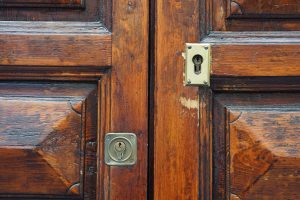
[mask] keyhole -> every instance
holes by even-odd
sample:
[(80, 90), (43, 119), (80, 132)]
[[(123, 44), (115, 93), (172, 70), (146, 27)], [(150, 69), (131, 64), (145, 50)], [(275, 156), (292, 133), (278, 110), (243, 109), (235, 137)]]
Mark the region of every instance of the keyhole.
[(195, 55), (192, 59), (192, 60), (194, 64), (194, 73), (196, 74), (200, 74), (201, 72), (201, 65), (203, 62), (203, 57), (200, 55), (199, 54)]

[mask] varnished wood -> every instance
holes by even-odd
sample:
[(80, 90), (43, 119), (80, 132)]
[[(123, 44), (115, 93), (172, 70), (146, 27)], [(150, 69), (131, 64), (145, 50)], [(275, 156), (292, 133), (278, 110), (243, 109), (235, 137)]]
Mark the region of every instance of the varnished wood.
[(83, 7), (84, 5), (85, 0), (43, 0), (2, 0), (0, 4), (1, 7), (57, 7), (78, 8)]
[(158, 200), (165, 199), (198, 199), (199, 195), (199, 141), (199, 130), (198, 122), (199, 108), (198, 88), (186, 87), (183, 86), (183, 59), (181, 55), (185, 42), (197, 42), (199, 39), (199, 1), (195, 0), (189, 1), (173, 1), (157, 0), (155, 4), (155, 52), (154, 74), (155, 78), (154, 89), (154, 164), (154, 199)]
[(0, 2), (0, 10), (1, 8), (0, 17), (0, 21), (54, 21), (69, 21), (94, 22), (99, 21), (104, 22), (104, 18), (101, 16), (106, 15), (106, 17), (112, 13), (105, 11), (106, 4), (110, 4), (110, 0), (45, 0), (4, 0)]
[(300, 76), (300, 69), (299, 65), (300, 59), (300, 52), (299, 47), (296, 43), (290, 44), (265, 44), (260, 43), (256, 44), (235, 44), (229, 45), (217, 44), (213, 45), (212, 50), (212, 63), (211, 74), (219, 76)]
[(212, 176), (213, 170), (212, 165), (213, 157), (212, 150), (212, 140), (213, 142), (212, 128), (213, 128), (211, 123), (212, 117), (212, 109), (213, 105), (212, 102), (213, 94), (211, 88), (204, 87), (199, 90), (199, 107), (200, 111), (199, 118), (199, 127), (200, 131), (199, 134), (200, 140), (199, 144), (200, 148), (199, 153), (200, 162), (199, 175), (199, 192), (200, 200), (212, 200), (212, 181), (213, 183)]
[[(62, 96), (73, 97), (80, 93), (80, 85), (86, 82), (96, 87), (85, 96), (81, 106), (86, 112), (82, 113), (82, 124), (73, 125), (75, 130), (86, 132), (86, 135), (81, 135), (84, 140), (81, 144), (80, 150), (75, 149), (79, 156), (84, 156), (83, 166), (79, 174), (79, 182), (71, 185), (68, 194), (59, 194), (64, 190), (53, 181), (53, 188), (58, 188), (56, 194), (51, 187), (40, 190), (37, 185), (31, 185), (26, 194), (26, 188), (23, 187), (23, 194), (3, 187), (3, 191), (12, 191), (11, 194), (4, 194), (3, 198), (11, 200), (16, 199), (60, 199), (89, 200), (112, 199), (146, 199), (147, 193), (147, 184), (148, 130), (147, 126), (148, 102), (147, 98), (148, 79), (148, 3), (142, 1), (126, 2), (102, 0), (90, 0), (79, 6), (79, 1), (73, 1), (74, 5), (67, 5), (66, 1), (46, 2), (37, 1), (30, 5), (24, 1), (14, 5), (10, 4), (2, 7), (0, 15), (0, 38), (1, 42), (0, 59), (0, 80), (13, 81), (20, 81), (19, 88), (12, 84), (8, 84), (4, 87), (6, 92), (14, 91), (19, 94), (29, 96), (35, 93), (29, 88), (38, 82), (47, 80), (52, 84), (63, 81), (70, 81), (70, 91), (58, 89), (55, 94), (48, 98), (57, 100)], [(109, 132), (132, 132), (138, 135), (138, 161), (135, 166), (125, 167), (110, 167), (105, 164), (103, 159), (104, 155), (103, 143), (104, 135)], [(49, 95), (53, 89), (48, 85), (40, 84), (41, 90)], [(69, 163), (65, 153), (60, 151), (60, 158), (64, 158), (67, 164)], [(53, 173), (48, 172), (45, 177), (52, 177)], [(34, 173), (38, 173), (35, 167), (31, 169)], [(50, 150), (55, 145), (48, 144)], [(113, 17), (111, 8), (114, 3)], [(67, 171), (76, 178), (72, 173), (74, 170)], [(54, 110), (59, 106), (52, 105)], [(16, 120), (13, 116), (12, 123)], [(48, 194), (47, 189), (52, 191)], [(112, 31), (112, 20), (114, 29)]]
[[(154, 30), (155, 38), (153, 71), (155, 79), (154, 87), (154, 181), (154, 199), (177, 199), (230, 200), (253, 199), (261, 200), (276, 199), (299, 199), (296, 187), (299, 183), (298, 177), (299, 163), (297, 159), (298, 146), (294, 145), (300, 138), (292, 133), (298, 132), (298, 121), (293, 119), (299, 115), (299, 94), (300, 89), (299, 46), (300, 42), (299, 38), (300, 22), (295, 1), (232, 1), (226, 0), (186, 1), (178, 1), (174, 2), (156, 0), (154, 4), (156, 9)], [(187, 42), (197, 42), (208, 43), (212, 44), (211, 88), (200, 87), (196, 88), (181, 87), (183, 62), (180, 57), (180, 52), (177, 45), (183, 46)], [(264, 160), (270, 161), (280, 160), (267, 170), (261, 165), (255, 165)], [(274, 138), (269, 140), (252, 138), (263, 135), (264, 131), (271, 132)], [(243, 157), (243, 145), (250, 145), (253, 150)], [(178, 98), (183, 95), (188, 95), (185, 104), (179, 105)], [(198, 128), (191, 116), (194, 113), (198, 115)], [(277, 150), (286, 155), (282, 157), (273, 156)], [(254, 144), (244, 139), (250, 137), (257, 142)], [(289, 138), (293, 137), (296, 141), (284, 140), (284, 134)], [(228, 120), (229, 114), (240, 121)], [(194, 90), (198, 90), (198, 96), (192, 97)], [(188, 113), (183, 109), (187, 104), (190, 109)], [(238, 130), (233, 126), (234, 122), (239, 125)], [(192, 187), (185, 178), (193, 181)], [(247, 111), (244, 110), (240, 107), (247, 107)], [(297, 149), (287, 146), (290, 144)], [(271, 150), (267, 147), (273, 145)], [(243, 111), (244, 115), (238, 116)], [(193, 135), (198, 133), (198, 138)], [(253, 147), (259, 146), (258, 150)], [(196, 185), (197, 189), (193, 190)]]
[(300, 181), (297, 174), (299, 168), (297, 140), (299, 140), (297, 134), (298, 130), (299, 106), (299, 97), (298, 93), (291, 94), (285, 93), (258, 94), (256, 93), (248, 94), (224, 94), (216, 95), (215, 100), (215, 107), (214, 111), (215, 115), (214, 122), (215, 129), (214, 134), (214, 153), (215, 163), (213, 169), (215, 170), (214, 183), (214, 199), (271, 199), (275, 197), (278, 199), (295, 199), (299, 198), (299, 193), (296, 188)]
[(0, 44), (2, 48), (0, 50), (0, 65), (54, 66), (111, 66), (111, 36), (100, 23), (64, 23), (38, 22), (34, 23), (22, 22), (15, 23), (8, 22), (0, 23)]
[(129, 167), (110, 167), (109, 176), (110, 174), (109, 190), (106, 192), (111, 200), (123, 199), (138, 200), (147, 198), (147, 193), (148, 139), (148, 84), (148, 34), (149, 2), (140, 0), (113, 0), (113, 14), (112, 63), (111, 102), (111, 116), (113, 120), (110, 125), (110, 131), (115, 132), (131, 132), (136, 133), (138, 141), (138, 159), (136, 165)]
[(299, 14), (300, 6), (298, 1), (296, 0), (269, 0), (265, 1), (259, 0), (229, 0), (227, 1), (228, 5), (228, 11), (227, 9), (228, 16), (226, 17), (233, 17), (238, 18), (242, 17), (265, 18), (300, 18)]
[[(205, 10), (206, 15), (211, 16), (212, 22), (210, 22), (210, 27), (212, 31), (300, 31), (299, 11), (299, 6), (296, 0), (269, 0), (263, 1), (259, 0), (251, 1), (246, 0), (241, 1), (237, 0), (233, 1), (229, 0), (207, 0), (209, 5)], [(208, 17), (205, 22), (206, 24), (208, 21)]]
[(212, 44), (212, 59), (211, 74), (218, 76), (300, 76), (299, 57), (300, 52), (298, 47), (300, 43), (298, 32), (240, 32), (229, 32), (225, 33), (219, 32), (211, 32), (209, 36), (203, 39), (203, 42)]
[[(89, 96), (97, 87), (93, 84), (48, 83), (4, 82), (0, 84), (0, 101), (2, 114), (0, 119), (1, 127), (0, 132), (1, 136), (0, 149), (0, 156), (2, 161), (0, 177), (0, 197), (22, 197), (30, 196), (48, 198), (52, 196), (54, 198), (72, 196), (79, 198), (85, 197), (85, 199), (95, 199), (95, 187), (96, 181), (95, 176), (84, 172), (85, 166), (96, 165), (96, 160), (90, 160), (91, 150), (85, 147), (85, 143), (96, 137), (95, 125), (97, 122), (94, 117), (97, 113), (93, 111), (98, 106), (93, 104), (98, 96)], [(93, 153), (95, 158), (96, 152)]]

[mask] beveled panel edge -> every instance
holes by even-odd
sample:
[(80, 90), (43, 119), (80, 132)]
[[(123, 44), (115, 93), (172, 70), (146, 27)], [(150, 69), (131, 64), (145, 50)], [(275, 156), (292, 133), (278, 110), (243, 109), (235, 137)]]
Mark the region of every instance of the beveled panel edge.
[(105, 26), (100, 22), (77, 22), (57, 21), (0, 21), (0, 34), (94, 34), (109, 35), (111, 34)]
[[(292, 13), (285, 12), (282, 7), (287, 6), (292, 6), (287, 3), (285, 4), (280, 5), (279, 1), (278, 4), (276, 8), (272, 11), (267, 9), (263, 10), (265, 8), (261, 7), (258, 7), (250, 8), (251, 11), (247, 13), (246, 12), (245, 10), (247, 10), (245, 6), (243, 1), (239, 2), (238, 0), (227, 0), (227, 9), (226, 13), (227, 15), (227, 19), (233, 19), (231, 18), (238, 19), (252, 18), (265, 19), (271, 19), (269, 18), (276, 19), (284, 18), (287, 19), (291, 19), (300, 18), (300, 14), (296, 12)], [(257, 12), (258, 13), (254, 13), (253, 10), (258, 10), (256, 9), (261, 9), (261, 13)], [(257, 5), (257, 2), (256, 2), (251, 1), (252, 5)], [(280, 13), (275, 13), (278, 12)]]
[(225, 32), (222, 31), (218, 32), (210, 32), (202, 39), (201, 43), (211, 43), (212, 53), (211, 75), (214, 76), (300, 76), (300, 66), (297, 64), (300, 62), (298, 54), (300, 54), (299, 48), (300, 44), (300, 31), (282, 32), (270, 32), (266, 31), (262, 32)]
[[(213, 154), (215, 163), (219, 159), (221, 154), (224, 164), (219, 168), (225, 169), (224, 174), (218, 172), (217, 177), (221, 178), (222, 181), (218, 182), (214, 180), (213, 194), (217, 200), (222, 196), (227, 200), (230, 200), (230, 138), (229, 140), (230, 133), (228, 130), (228, 124), (230, 124), (229, 115), (231, 111), (259, 111), (263, 110), (276, 111), (280, 111), (284, 110), (289, 111), (293, 110), (299, 111), (299, 108), (295, 108), (296, 104), (287, 105), (294, 100), (299, 99), (299, 93), (289, 93), (288, 94), (289, 90), (285, 88), (284, 92), (289, 95), (283, 95), (279, 93), (275, 92), (265, 93), (259, 93), (258, 91), (254, 91), (250, 93), (240, 93), (240, 96), (236, 96), (233, 94), (239, 94), (240, 90), (238, 89), (231, 91), (236, 93), (229, 93), (225, 90), (215, 92), (213, 96), (213, 104), (214, 106), (213, 111), (214, 113), (212, 121), (209, 121), (213, 127), (213, 132), (216, 143), (215, 142), (213, 148), (216, 148), (216, 144), (220, 144), (220, 139), (222, 140), (221, 145), (217, 146), (219, 148), (214, 152), (219, 155)], [(274, 94), (281, 97), (280, 101), (274, 102), (273, 101)], [(220, 193), (215, 192), (221, 187), (224, 187), (223, 193), (220, 197)], [(267, 100), (268, 103), (262, 103), (262, 99)], [(259, 96), (252, 96), (249, 99), (249, 94)], [(214, 124), (219, 121), (218, 125)]]
[(274, 32), (266, 31), (246, 31), (242, 32), (228, 31), (211, 31), (200, 41), (204, 43), (221, 44), (245, 44), (249, 43), (254, 44), (269, 43), (267, 44), (274, 43), (295, 43), (300, 43), (300, 31), (272, 31)]
[(76, 2), (72, 1), (68, 2), (70, 3), (62, 2), (55, 2), (48, 0), (41, 2), (27, 1), (27, 2), (23, 0), (23, 2), (19, 0), (13, 0), (15, 1), (7, 0), (2, 0), (0, 4), (1, 7), (16, 7), (20, 8), (25, 7), (35, 7), (50, 8), (48, 7), (55, 8), (77, 8), (84, 8), (85, 4), (85, 0), (77, 0)]

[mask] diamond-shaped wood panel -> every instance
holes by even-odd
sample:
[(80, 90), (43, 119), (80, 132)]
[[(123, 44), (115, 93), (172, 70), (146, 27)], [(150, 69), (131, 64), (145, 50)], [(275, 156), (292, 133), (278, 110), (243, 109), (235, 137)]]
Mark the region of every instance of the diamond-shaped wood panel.
[[(62, 198), (70, 196), (80, 199), (94, 199), (94, 194), (88, 191), (94, 191), (95, 184), (94, 179), (86, 176), (92, 176), (85, 173), (86, 168), (90, 165), (95, 165), (95, 161), (85, 156), (85, 138), (91, 140), (95, 140), (96, 128), (90, 128), (97, 122), (92, 122), (91, 114), (92, 110), (89, 104), (94, 101), (97, 102), (93, 95), (94, 100), (90, 100), (89, 95), (97, 88), (90, 84), (36, 84), (23, 84), (19, 89), (17, 84), (5, 85), (0, 84), (0, 158), (1, 162), (0, 167), (0, 197), (13, 196), (19, 197), (30, 196), (48, 198)], [(16, 89), (11, 92), (10, 87)], [(96, 156), (89, 152), (89, 156)], [(96, 114), (98, 110), (94, 107)]]
[(270, 198), (277, 196), (277, 199), (300, 199), (300, 194), (298, 191), (300, 180), (300, 111), (286, 110), (282, 108), (278, 109), (270, 107), (269, 109), (263, 108), (256, 110), (243, 110), (239, 109), (230, 111), (229, 131), (230, 137), (230, 179), (231, 195), (233, 199), (260, 199), (260, 195)]

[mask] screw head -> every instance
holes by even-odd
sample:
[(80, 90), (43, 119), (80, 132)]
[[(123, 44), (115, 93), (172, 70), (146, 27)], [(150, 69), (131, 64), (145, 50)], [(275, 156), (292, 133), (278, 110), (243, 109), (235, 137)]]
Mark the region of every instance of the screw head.
[(191, 84), (191, 80), (189, 78), (187, 81), (188, 84)]
[(204, 49), (207, 50), (208, 50), (208, 46), (204, 46)]

